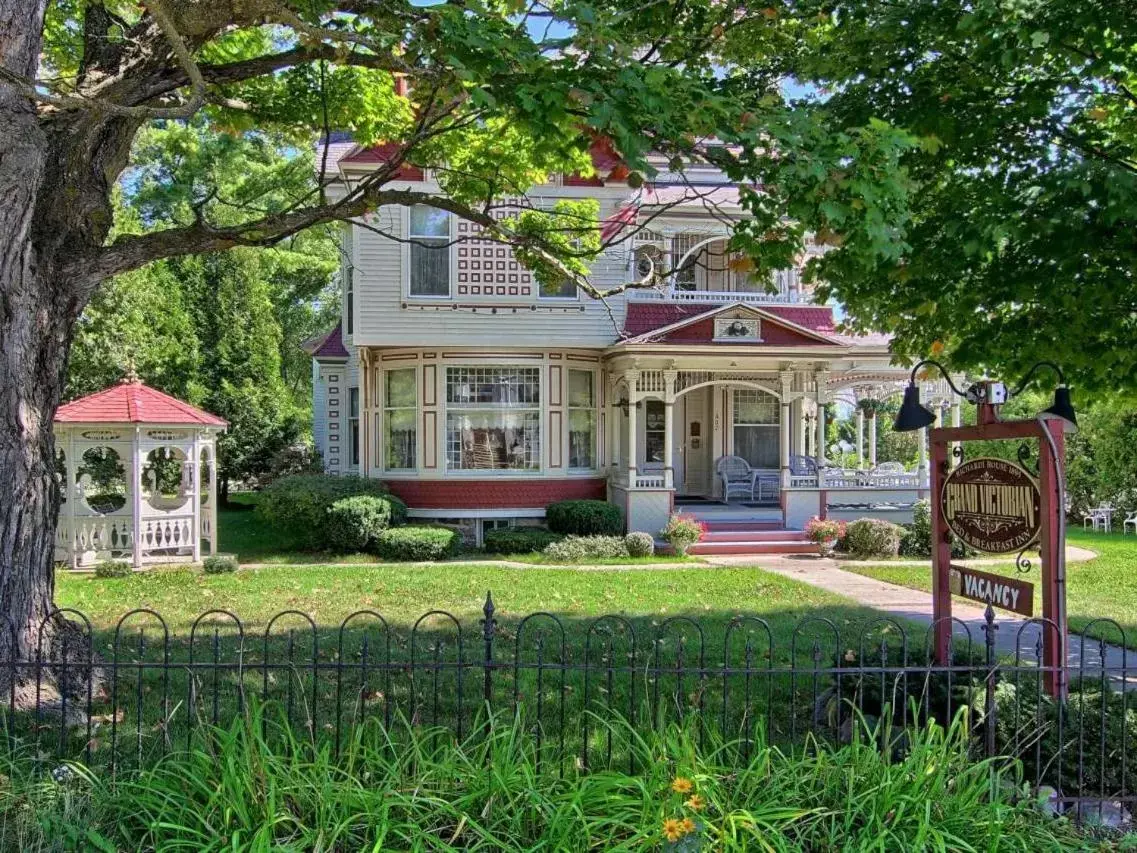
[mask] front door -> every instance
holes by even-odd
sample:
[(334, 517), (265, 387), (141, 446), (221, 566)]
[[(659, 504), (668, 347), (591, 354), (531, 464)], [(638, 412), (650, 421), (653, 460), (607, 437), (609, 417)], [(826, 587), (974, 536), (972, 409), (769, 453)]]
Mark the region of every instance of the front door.
[(700, 388), (681, 396), (676, 404), (675, 422), (677, 445), (675, 480), (677, 491), (684, 495), (699, 496), (711, 494), (710, 469), (710, 388)]

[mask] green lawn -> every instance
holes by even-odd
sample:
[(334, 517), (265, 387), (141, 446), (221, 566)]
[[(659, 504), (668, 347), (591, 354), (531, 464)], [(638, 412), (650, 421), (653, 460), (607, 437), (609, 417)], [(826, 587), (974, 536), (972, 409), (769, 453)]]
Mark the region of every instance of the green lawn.
[[(1137, 649), (1137, 537), (1131, 535), (1094, 533), (1072, 528), (1068, 530), (1068, 543), (1095, 551), (1099, 556), (1087, 562), (1071, 562), (1067, 564), (1067, 605), (1070, 630), (1083, 631), (1090, 625), (1088, 633), (1116, 642), (1121, 642), (1121, 634), (1110, 625), (1101, 623), (1090, 626), (1096, 620), (1105, 618), (1114, 620), (1124, 629), (1126, 645)], [(914, 589), (931, 591), (931, 573), (928, 567), (890, 564), (864, 565), (849, 563), (841, 567), (847, 570)], [(1030, 579), (1038, 586), (1040, 582), (1039, 564), (1035, 561), (1030, 573), (1018, 573), (1012, 564), (981, 566), (984, 571)], [(1035, 610), (1040, 614), (1041, 595), (1035, 592)]]

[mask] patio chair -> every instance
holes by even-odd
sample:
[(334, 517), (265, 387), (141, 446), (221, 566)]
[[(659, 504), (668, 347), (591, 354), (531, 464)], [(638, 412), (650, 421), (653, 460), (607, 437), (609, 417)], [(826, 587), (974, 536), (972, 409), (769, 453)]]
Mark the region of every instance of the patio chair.
[(871, 473), (876, 474), (884, 474), (889, 475), (902, 474), (906, 473), (906, 469), (902, 463), (894, 461), (880, 463), (872, 469)]
[(818, 474), (818, 468), (815, 460), (811, 457), (799, 455), (790, 455), (790, 473), (792, 478), (800, 478), (809, 477), (813, 478), (816, 485)]
[(732, 497), (744, 497), (749, 500), (753, 500), (754, 482), (754, 471), (746, 460), (737, 456), (723, 456), (716, 462), (716, 472), (721, 481), (723, 500), (729, 502)]
[(1126, 515), (1125, 519), (1123, 521), (1123, 535), (1131, 524), (1134, 529), (1134, 533), (1137, 534), (1137, 510), (1134, 510)]

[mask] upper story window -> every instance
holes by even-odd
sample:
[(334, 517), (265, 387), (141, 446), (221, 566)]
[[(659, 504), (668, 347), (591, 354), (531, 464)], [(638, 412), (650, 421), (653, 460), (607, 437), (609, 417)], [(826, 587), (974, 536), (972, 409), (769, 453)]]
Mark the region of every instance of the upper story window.
[(569, 298), (574, 299), (578, 297), (576, 284), (571, 280), (566, 278), (555, 282), (548, 282), (540, 284), (540, 298)]
[(449, 297), (451, 292), (450, 251), (450, 228), (451, 214), (422, 204), (410, 208), (409, 225), (410, 252), (409, 295), (417, 296)]

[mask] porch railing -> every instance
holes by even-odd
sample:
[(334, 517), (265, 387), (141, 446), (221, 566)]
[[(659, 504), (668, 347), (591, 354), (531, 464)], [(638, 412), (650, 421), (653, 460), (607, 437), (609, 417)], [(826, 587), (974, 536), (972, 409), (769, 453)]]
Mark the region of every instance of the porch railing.
[(809, 296), (799, 291), (781, 290), (775, 293), (713, 290), (690, 291), (664, 288), (666, 289), (632, 289), (628, 291), (629, 301), (644, 302), (713, 303), (736, 302), (768, 304), (791, 304), (806, 303), (810, 301)]

